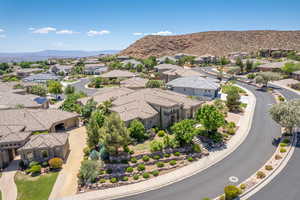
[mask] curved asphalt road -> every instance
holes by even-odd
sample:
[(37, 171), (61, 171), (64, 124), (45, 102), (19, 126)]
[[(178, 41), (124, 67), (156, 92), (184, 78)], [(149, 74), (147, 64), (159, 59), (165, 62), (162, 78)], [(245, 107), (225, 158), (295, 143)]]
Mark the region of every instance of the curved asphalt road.
[[(249, 199), (254, 200), (262, 200), (260, 199), (267, 200), (300, 200), (300, 172), (299, 174), (300, 168), (300, 139), (298, 136), (298, 143), (296, 146), (294, 153), (286, 166), (271, 182)], [(281, 88), (277, 90), (279, 91), (288, 99), (299, 99), (300, 95), (299, 95), (286, 89)], [(299, 137), (299, 132), (298, 135)]]
[[(224, 186), (231, 184), (237, 184), (244, 180), (254, 173), (257, 170), (268, 160), (275, 150), (275, 147), (271, 144), (273, 138), (280, 135), (280, 128), (269, 116), (268, 111), (271, 105), (275, 103), (275, 101), (271, 94), (264, 92), (258, 91), (255, 87), (240, 83), (242, 86), (253, 92), (256, 97), (256, 106), (252, 126), (249, 134), (244, 142), (231, 154), (223, 160), (203, 171), (193, 176), (173, 184), (161, 188), (136, 195), (123, 198), (120, 199), (125, 200), (198, 200), (207, 197), (215, 197), (223, 193)], [(227, 179), (231, 176), (237, 176), (240, 182), (232, 183)]]

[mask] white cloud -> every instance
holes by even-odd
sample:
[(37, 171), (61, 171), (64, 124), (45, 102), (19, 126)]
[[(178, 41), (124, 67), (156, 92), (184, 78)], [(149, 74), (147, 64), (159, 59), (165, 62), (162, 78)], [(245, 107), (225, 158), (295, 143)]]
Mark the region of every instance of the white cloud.
[(27, 29), (30, 31), (32, 31), (36, 29), (32, 27), (31, 27)]
[(6, 35), (2, 35), (4, 34), (0, 35), (0, 38), (6, 38)]
[(43, 27), (45, 28), (36, 29), (31, 33), (42, 34), (49, 34), (47, 33), (52, 32), (56, 31), (56, 28), (50, 27)]
[(0, 29), (0, 32), (4, 32), (4, 29)]
[(136, 32), (134, 33), (133, 34), (133, 35), (138, 36), (142, 35), (144, 34), (140, 32)]
[(62, 47), (66, 45), (62, 42), (56, 42), (52, 44), (52, 46), (57, 47)]
[(152, 35), (172, 35), (173, 33), (169, 31), (158, 31), (160, 32), (152, 33), (150, 34)]
[(91, 37), (98, 35), (101, 35), (110, 34), (110, 31), (106, 30), (97, 31), (93, 30), (91, 30), (87, 32), (87, 35)]
[(61, 30), (56, 32), (56, 34), (70, 34), (68, 35), (72, 34), (76, 34), (79, 33), (71, 30), (64, 29), (66, 30)]

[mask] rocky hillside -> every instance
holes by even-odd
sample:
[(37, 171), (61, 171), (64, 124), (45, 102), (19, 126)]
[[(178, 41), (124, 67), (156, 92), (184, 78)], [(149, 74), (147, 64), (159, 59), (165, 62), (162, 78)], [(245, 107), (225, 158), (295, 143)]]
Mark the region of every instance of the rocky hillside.
[(140, 58), (144, 58), (150, 56), (155, 56), (174, 55), (177, 53), (185, 53), (197, 55), (211, 54), (220, 56), (227, 55), (232, 52), (240, 51), (247, 52), (254, 52), (262, 48), (276, 48), (300, 50), (300, 31), (212, 31), (210, 32), (203, 32), (183, 35), (167, 36), (157, 36), (153, 35), (144, 37), (138, 40), (126, 49), (120, 52), (120, 55), (126, 55)]

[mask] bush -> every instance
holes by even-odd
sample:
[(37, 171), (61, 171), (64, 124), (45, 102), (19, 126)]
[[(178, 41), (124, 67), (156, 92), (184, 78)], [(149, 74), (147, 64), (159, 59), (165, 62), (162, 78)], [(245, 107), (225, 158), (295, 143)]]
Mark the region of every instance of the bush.
[(200, 145), (196, 144), (193, 144), (193, 148), (192, 146), (193, 151), (197, 153), (201, 153), (201, 149)]
[(139, 164), (137, 167), (138, 171), (144, 171), (145, 169), (145, 165), (143, 164)]
[(128, 167), (127, 169), (126, 167), (126, 172), (130, 173), (133, 172), (133, 167)]
[(137, 174), (133, 176), (133, 178), (134, 180), (138, 180), (139, 178), (139, 174), (138, 176)]
[(133, 163), (137, 163), (137, 158), (133, 157), (133, 159), (132, 157), (130, 161)]
[(41, 165), (35, 165), (30, 168), (30, 172), (33, 174), (40, 174), (41, 172)]
[(290, 143), (290, 139), (286, 138), (282, 140), (282, 143), (289, 144)]
[(129, 178), (127, 176), (123, 176), (125, 177), (122, 177), (122, 181), (128, 181)]
[(176, 160), (172, 160), (168, 163), (173, 166), (177, 164), (177, 161)]
[(143, 178), (147, 179), (150, 178), (150, 174), (147, 172), (146, 171), (143, 175)]
[(224, 189), (225, 197), (226, 200), (232, 200), (238, 197), (241, 192), (239, 188), (233, 185), (228, 185), (230, 186), (226, 186)]
[(150, 144), (150, 151), (153, 152), (157, 152), (162, 150), (163, 148), (163, 143), (162, 142), (157, 140), (153, 140)]
[(160, 168), (164, 167), (164, 163), (162, 162), (157, 162), (156, 165), (159, 169)]
[(106, 173), (106, 171), (104, 170), (100, 170), (99, 173), (99, 175), (102, 175)]
[(23, 169), (27, 168), (27, 167), (23, 160), (20, 160), (19, 164), (19, 168)]
[(151, 159), (150, 158), (148, 155), (144, 155), (146, 156), (143, 156), (142, 160), (145, 162), (147, 162)]
[(273, 167), (271, 165), (267, 165), (266, 164), (265, 169), (269, 171), (273, 170)]
[(110, 181), (112, 183), (117, 183), (118, 181), (118, 179), (114, 177), (115, 178), (111, 178)]
[(129, 154), (132, 155), (134, 154), (134, 150), (129, 150)]
[(107, 180), (103, 178), (98, 181), (101, 183), (105, 183), (106, 181)]
[(285, 101), (284, 96), (283, 98), (280, 94), (280, 96), (278, 96), (279, 101), (284, 102)]
[(48, 167), (49, 166), (48, 162), (44, 161), (44, 163), (43, 161), (41, 165), (43, 166), (41, 167)]
[(245, 190), (246, 189), (246, 185), (245, 184), (241, 184), (240, 187), (241, 190)]
[(287, 151), (286, 148), (282, 147), (280, 149), (280, 153), (285, 153)]
[(194, 160), (193, 157), (188, 157), (187, 161), (188, 160), (190, 162), (192, 162)]
[(289, 145), (286, 143), (280, 143), (280, 145), (279, 143), (280, 147), (287, 147)]
[(112, 174), (113, 170), (109, 168), (109, 169), (106, 170), (107, 175), (108, 174)]
[(227, 131), (228, 134), (231, 135), (235, 135), (236, 132), (234, 128), (228, 128)]
[(176, 152), (175, 151), (174, 156), (180, 156), (180, 152)]
[(89, 156), (90, 152), (90, 148), (89, 147), (85, 147), (83, 150), (85, 156)]
[(158, 170), (154, 170), (153, 172), (152, 170), (152, 175), (154, 176), (158, 176), (159, 175), (159, 171)]
[(202, 198), (202, 200), (211, 200), (211, 198), (205, 197), (206, 198)]
[(282, 159), (282, 156), (278, 154), (276, 156), (275, 154), (275, 159), (278, 160)]
[(225, 200), (225, 196), (223, 195), (219, 197), (219, 200)]
[(262, 179), (266, 177), (266, 174), (263, 172), (262, 171), (258, 171), (256, 174), (256, 176), (258, 179)]
[(164, 137), (165, 133), (165, 131), (161, 130), (159, 131), (158, 131), (157, 135), (160, 137)]
[(158, 160), (161, 158), (160, 155), (155, 155), (154, 154), (153, 159)]
[(39, 162), (33, 161), (31, 163), (30, 161), (29, 168), (31, 168), (36, 165), (39, 165)]
[(61, 158), (53, 158), (48, 161), (50, 168), (55, 169), (60, 169), (62, 167), (63, 161)]
[(164, 157), (169, 158), (171, 155), (168, 153), (166, 153), (165, 152)]

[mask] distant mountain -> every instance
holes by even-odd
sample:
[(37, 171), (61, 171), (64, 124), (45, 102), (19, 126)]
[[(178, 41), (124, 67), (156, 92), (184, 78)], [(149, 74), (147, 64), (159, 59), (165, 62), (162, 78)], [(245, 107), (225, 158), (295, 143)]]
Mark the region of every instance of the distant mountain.
[(70, 58), (94, 56), (102, 54), (115, 54), (119, 52), (118, 50), (110, 50), (94, 51), (90, 51), (70, 50), (71, 51), (65, 50), (43, 50), (45, 51), (34, 52), (30, 52), (10, 53), (0, 53), (0, 62), (12, 62), (29, 61), (33, 61), (46, 60), (50, 58)]
[(146, 36), (138, 40), (127, 48), (119, 53), (121, 55), (125, 55), (134, 57), (143, 58), (150, 56), (155, 56), (174, 55), (178, 53), (184, 53), (196, 55), (213, 54), (211, 55), (224, 56), (232, 52), (254, 52), (262, 48), (294, 49), (300, 51), (300, 31), (281, 31), (259, 30), (257, 31), (216, 31), (202, 32), (182, 35), (164, 36), (160, 36), (154, 35)]

